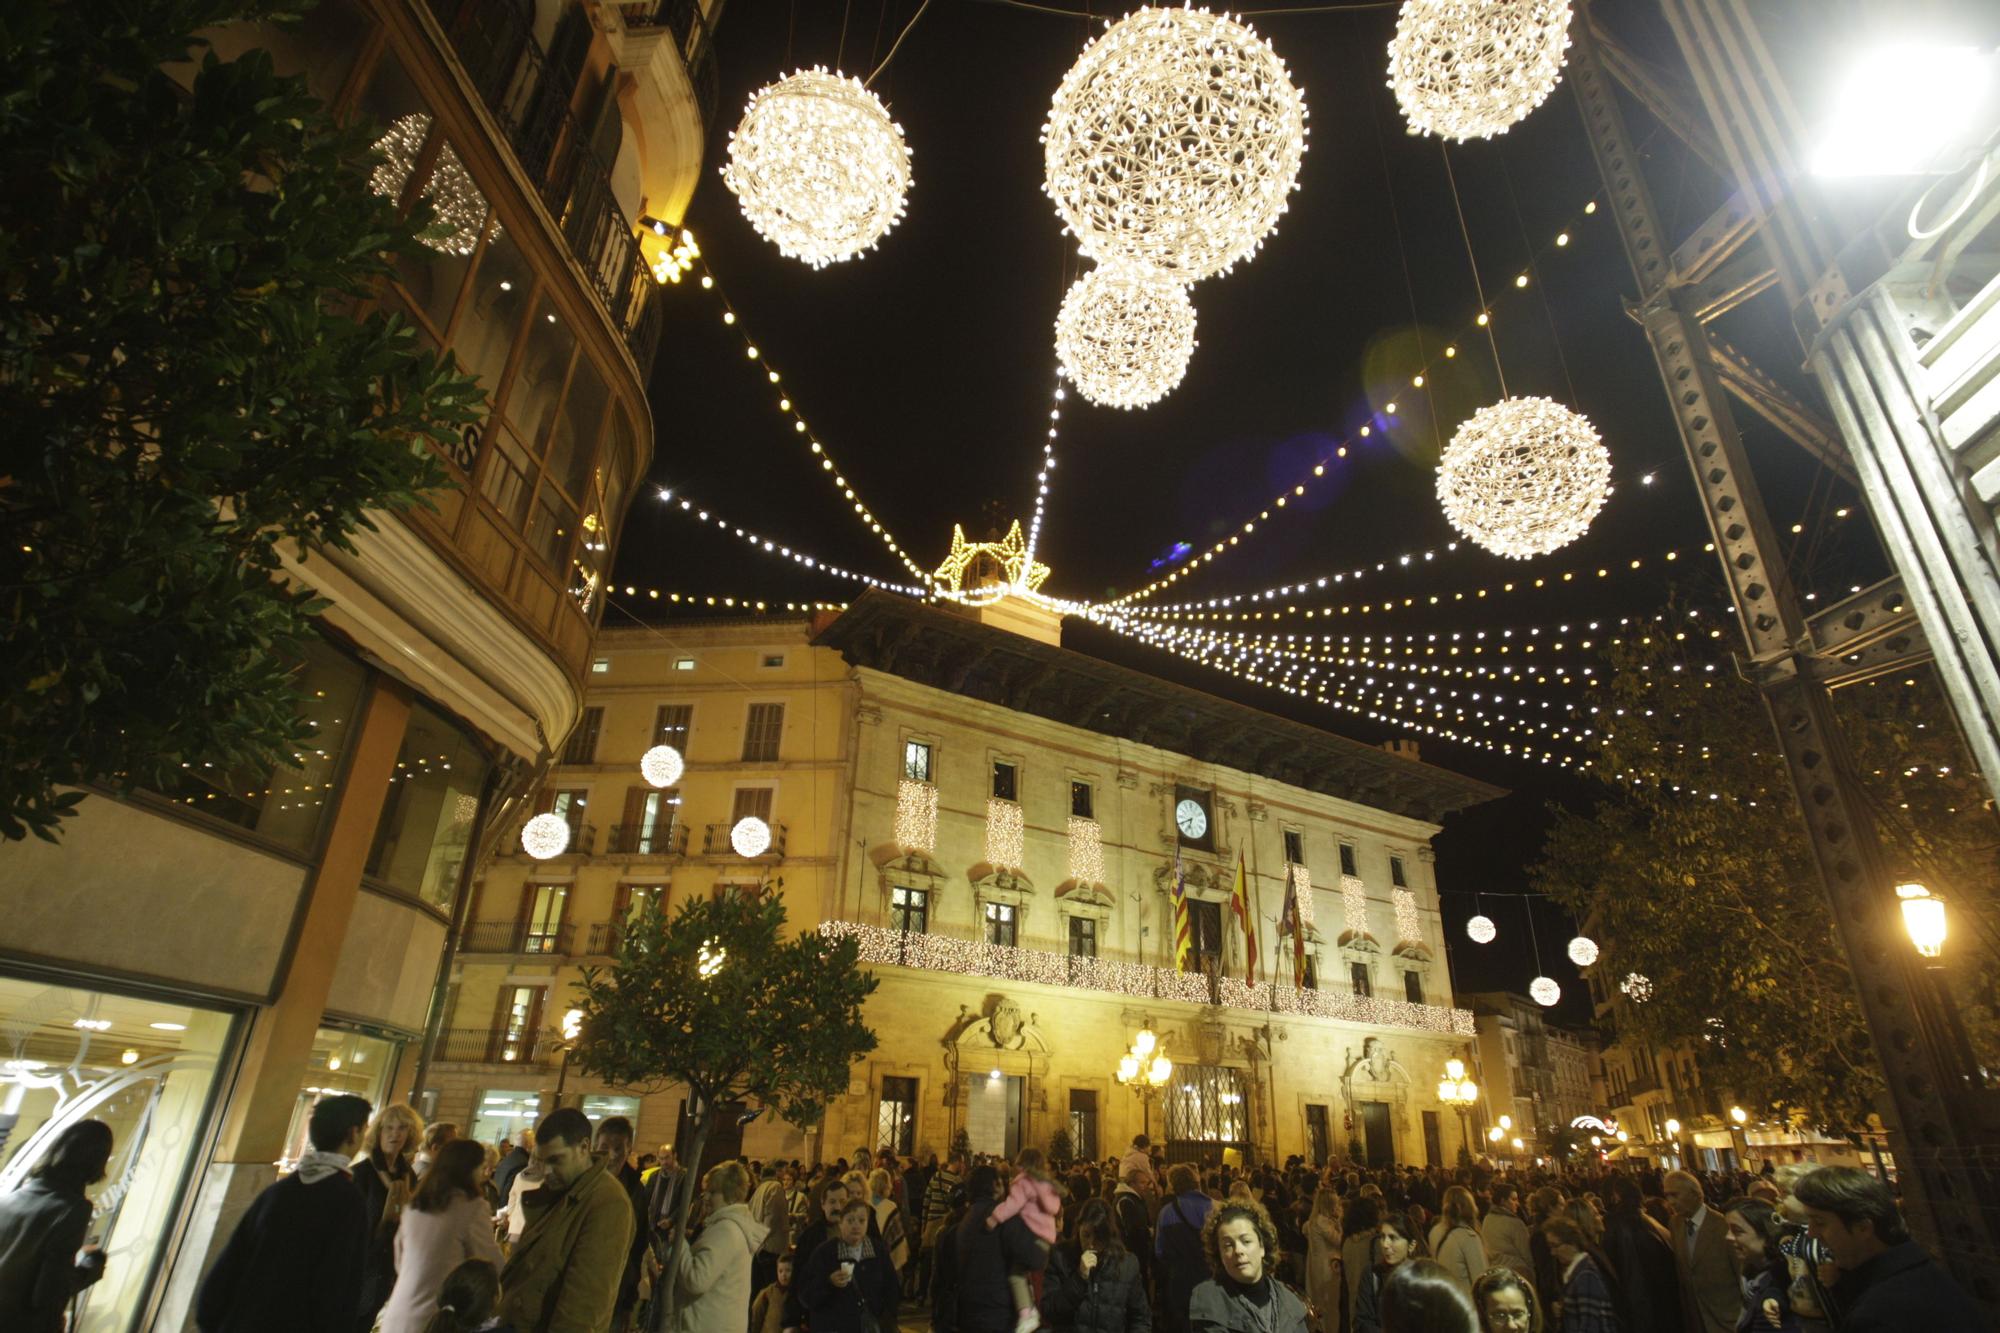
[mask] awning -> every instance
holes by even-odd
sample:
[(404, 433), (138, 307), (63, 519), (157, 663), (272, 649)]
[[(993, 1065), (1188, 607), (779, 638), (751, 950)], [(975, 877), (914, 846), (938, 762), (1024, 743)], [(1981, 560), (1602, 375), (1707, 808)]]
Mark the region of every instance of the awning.
[(1731, 1149), (1735, 1146), (1730, 1130), (1697, 1130), (1692, 1135), (1693, 1142), (1700, 1147), (1714, 1149)]

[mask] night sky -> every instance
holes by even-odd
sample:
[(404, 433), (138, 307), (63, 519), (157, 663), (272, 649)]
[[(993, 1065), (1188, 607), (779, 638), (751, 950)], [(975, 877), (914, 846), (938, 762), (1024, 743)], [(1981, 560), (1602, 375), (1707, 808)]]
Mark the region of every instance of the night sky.
[[(1259, 12), (1250, 19), (1285, 58), (1310, 107), (1310, 146), (1289, 212), (1253, 262), (1195, 287), (1199, 346), (1180, 389), (1151, 409), (1121, 413), (1067, 397), (1040, 557), (1054, 569), (1045, 591), (1086, 600), (1132, 590), (1172, 543), (1212, 544), (1306, 476), (1313, 460), (1372, 420), (1379, 427), (1307, 494), (1160, 602), (1238, 593), (1390, 561), (1360, 589), (1381, 596), (1445, 594), (1444, 606), (1312, 624), (1340, 632), (1421, 633), (1563, 624), (1658, 609), (1669, 569), (1717, 610), (1724, 606), (1702, 519), (1651, 357), (1623, 303), (1636, 291), (1606, 209), (1580, 216), (1600, 187), (1568, 85), (1508, 135), (1450, 150), (1509, 391), (1564, 400), (1594, 420), (1612, 454), (1617, 490), (1584, 540), (1526, 565), (1460, 547), (1434, 500), (1438, 442), (1499, 391), (1492, 356), (1471, 322), (1479, 307), (1438, 140), (1407, 137), (1384, 73), (1393, 6), (1336, 13)], [(670, 318), (651, 386), (659, 437), (651, 481), (819, 558), (899, 582), (907, 576), (829, 486), (741, 341), (747, 331), (860, 496), (924, 565), (942, 560), (954, 521), (981, 537), (992, 513), (1027, 523), (1055, 379), (1051, 326), (1065, 290), (1082, 268), (1043, 193), (1039, 130), (1055, 87), (1098, 24), (992, 0), (935, 0), (874, 86), (906, 132), (916, 173), (907, 215), (872, 254), (818, 271), (782, 257), (749, 227), (716, 172), (747, 93), (796, 67), (823, 64), (866, 75), (916, 8), (916, 0), (734, 0), (718, 31), (722, 96), (689, 222), (720, 287), (664, 290)], [(1553, 768), (1426, 737), (1424, 758), (1511, 788), (1508, 798), (1452, 818), (1439, 842), (1439, 874), (1458, 988), (1524, 987), (1532, 974), (1520, 900), (1487, 900), (1502, 939), (1481, 950), (1462, 934), (1474, 890), (1519, 892), (1551, 801), (1588, 802), (1591, 789)], [(606, 624), (660, 615), (645, 591), (847, 601), (857, 590), (700, 526), (643, 492), (634, 503), (613, 582), (640, 592), (615, 599)], [(1794, 545), (1794, 576), (1825, 601), (1881, 574), (1863, 511), (1808, 455), (1746, 411), (1738, 411), (1775, 523)], [(1066, 645), (1375, 743), (1396, 730), (1221, 674), (1072, 620)], [(1728, 194), (1713, 173), (1629, 101), (1625, 109), (1670, 235), (1683, 236)], [(1722, 333), (1796, 388), (1802, 355), (1775, 294), (1724, 317)], [(1535, 913), (1547, 972), (1565, 985), (1564, 1017), (1588, 1020), (1586, 990), (1560, 953), (1571, 924), (1547, 904)], [(1617, 5), (1611, 26), (1664, 65), (1678, 61), (1650, 6)], [(1449, 593), (1588, 568), (1589, 581), (1453, 605)], [(1459, 352), (1413, 391), (1409, 375), (1448, 342)], [(1553, 687), (1508, 696), (1576, 698)], [(723, 293), (741, 323), (724, 327)]]

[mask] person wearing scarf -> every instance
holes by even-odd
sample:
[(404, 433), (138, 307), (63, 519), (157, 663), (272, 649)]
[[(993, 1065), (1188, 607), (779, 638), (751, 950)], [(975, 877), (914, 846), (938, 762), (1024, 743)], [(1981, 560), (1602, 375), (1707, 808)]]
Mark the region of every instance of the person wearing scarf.
[(833, 1234), (804, 1259), (804, 1271), (800, 1280), (801, 1298), (813, 1333), (894, 1333), (900, 1299), (900, 1280), (884, 1246), (868, 1233), (873, 1211), (865, 1198), (849, 1199), (837, 1216)]
[(1191, 1333), (1308, 1333), (1305, 1301), (1274, 1276), (1281, 1258), (1276, 1227), (1263, 1205), (1253, 1198), (1234, 1200), (1213, 1209), (1202, 1229), (1202, 1243), (1212, 1277), (1193, 1289), (1186, 1315)]

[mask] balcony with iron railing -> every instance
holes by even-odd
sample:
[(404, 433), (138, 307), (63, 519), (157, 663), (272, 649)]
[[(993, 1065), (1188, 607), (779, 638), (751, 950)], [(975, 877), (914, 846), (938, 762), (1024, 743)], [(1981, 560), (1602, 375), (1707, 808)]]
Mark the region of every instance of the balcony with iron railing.
[(552, 1030), (535, 1030), (516, 1032), (495, 1028), (451, 1028), (440, 1031), (433, 1059), (440, 1063), (536, 1066), (552, 1063), (561, 1051), (561, 1037)]
[(592, 924), (589, 934), (586, 955), (593, 957), (612, 957), (616, 955), (631, 924), (625, 921), (612, 921)]
[(630, 32), (663, 27), (673, 38), (696, 98), (704, 124), (712, 124), (717, 100), (718, 77), (710, 22), (701, 0), (640, 0), (618, 5), (624, 27)]
[(490, 113), (615, 327), (626, 341), (643, 384), (649, 376), (664, 316), (635, 226), (618, 205), (611, 184), (611, 173), (572, 110), (578, 72), (556, 71), (530, 29), (531, 11), (490, 0), (430, 0), (430, 9), (458, 57), (480, 104)]
[(686, 825), (676, 821), (670, 824), (620, 824), (612, 827), (606, 849), (607, 854), (622, 856), (680, 857), (685, 854), (688, 832)]
[(462, 954), (474, 955), (478, 954), (565, 957), (570, 955), (574, 937), (574, 928), (570, 923), (541, 928), (521, 921), (471, 923), (461, 933), (458, 951)]
[[(564, 818), (570, 832), (568, 844), (558, 857), (587, 856), (594, 854), (598, 837), (597, 828), (583, 819), (583, 810), (580, 806), (571, 810)], [(526, 857), (521, 845), (521, 829), (515, 828), (502, 842), (497, 854), (510, 857)]]
[(703, 845), (703, 855), (715, 857), (735, 857), (761, 863), (778, 861), (784, 859), (786, 848), (786, 825), (771, 820), (768, 824), (770, 839), (767, 849), (755, 857), (743, 858), (733, 845), (732, 834), (735, 825), (730, 822), (706, 825)]

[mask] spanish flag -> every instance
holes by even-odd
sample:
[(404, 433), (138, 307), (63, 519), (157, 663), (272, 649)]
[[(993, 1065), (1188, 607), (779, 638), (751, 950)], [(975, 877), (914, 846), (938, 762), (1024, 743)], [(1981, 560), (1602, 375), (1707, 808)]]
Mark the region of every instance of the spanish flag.
[(1194, 951), (1194, 922), (1189, 919), (1187, 900), (1187, 871), (1181, 869), (1181, 850), (1176, 846), (1174, 853), (1174, 972), (1187, 972), (1188, 955)]
[(1258, 951), (1255, 933), (1255, 913), (1249, 899), (1243, 855), (1240, 851), (1232, 895), (1232, 908), (1243, 934), (1245, 946), (1245, 981), (1255, 983)]
[(1305, 972), (1305, 944), (1297, 899), (1298, 890), (1293, 873), (1294, 867), (1288, 863), (1285, 887), (1285, 899), (1277, 934), (1281, 940), (1289, 934), (1291, 939), (1294, 967), (1293, 986), (1303, 987)]

